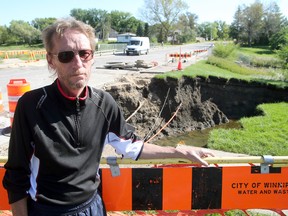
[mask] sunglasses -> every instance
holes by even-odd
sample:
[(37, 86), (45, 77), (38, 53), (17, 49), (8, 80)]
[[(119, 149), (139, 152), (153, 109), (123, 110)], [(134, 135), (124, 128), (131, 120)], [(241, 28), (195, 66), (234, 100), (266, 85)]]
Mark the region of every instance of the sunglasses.
[(72, 61), (76, 55), (80, 55), (79, 56), (82, 61), (88, 61), (92, 59), (93, 57), (93, 51), (91, 50), (81, 50), (77, 51), (66, 51), (60, 52), (57, 54), (51, 54), (58, 57), (59, 62), (64, 63), (68, 63)]

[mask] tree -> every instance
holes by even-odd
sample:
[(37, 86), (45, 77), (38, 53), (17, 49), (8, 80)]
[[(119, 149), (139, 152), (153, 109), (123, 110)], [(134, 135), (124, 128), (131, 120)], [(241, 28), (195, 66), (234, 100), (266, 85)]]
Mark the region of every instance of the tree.
[(229, 37), (229, 27), (226, 23), (225, 21), (218, 21), (214, 22), (214, 23), (217, 29), (217, 40), (227, 40)]
[(145, 37), (149, 37), (150, 32), (149, 29), (149, 24), (147, 23), (145, 23), (144, 28), (144, 35)]
[(193, 14), (189, 12), (186, 13), (181, 15), (180, 14), (179, 19), (177, 25), (177, 26), (182, 32), (181, 36), (180, 37), (180, 41), (181, 43), (185, 43), (191, 41), (195, 41), (196, 39), (196, 25), (198, 17), (196, 14)]
[(280, 9), (278, 5), (274, 2), (271, 2), (266, 8), (264, 12), (263, 21), (263, 27), (262, 40), (264, 44), (268, 44), (271, 39), (271, 38), (275, 33), (279, 32), (282, 26), (283, 22), (282, 14), (280, 13)]
[(88, 24), (89, 24), (93, 27), (96, 28), (94, 27), (98, 24), (94, 22), (97, 20), (94, 20), (94, 16), (91, 11), (83, 9), (77, 8), (70, 10), (70, 15), (76, 19)]
[(82, 9), (72, 9), (70, 13), (70, 15), (74, 17), (76, 19), (86, 23), (92, 26), (97, 31), (99, 35), (99, 39), (106, 40), (108, 37), (111, 26), (111, 22), (110, 15), (107, 11), (103, 10), (93, 9), (86, 10)]
[(197, 29), (198, 33), (199, 36), (205, 38), (207, 40), (212, 40), (217, 39), (217, 25), (218, 24), (209, 22), (205, 22), (198, 25)]
[(99, 38), (103, 40), (107, 40), (109, 36), (109, 32), (111, 28), (111, 22), (110, 15), (107, 11), (103, 10), (94, 10), (97, 15), (97, 20), (96, 31), (99, 32), (100, 32), (99, 37)]
[(259, 41), (259, 36), (261, 32), (261, 29), (263, 25), (262, 21), (263, 13), (263, 5), (257, 1), (250, 6), (251, 7), (246, 7), (243, 12), (242, 25), (243, 28), (242, 37), (245, 38), (248, 43), (248, 46), (251, 46), (253, 42), (257, 42), (258, 39)]
[(166, 39), (171, 33), (172, 35), (174, 30), (175, 30), (174, 26), (177, 22), (178, 21), (178, 17), (182, 12), (188, 8), (188, 6), (184, 1), (180, 0), (145, 0), (145, 6), (144, 6), (142, 11), (142, 15), (145, 21), (147, 21), (151, 25), (160, 24), (162, 27), (163, 33)]
[(5, 26), (0, 26), (0, 44), (4, 44), (8, 41), (9, 37), (9, 35), (8, 28)]
[(144, 36), (144, 31), (143, 26), (139, 23), (137, 28), (136, 35), (141, 37)]
[(272, 50), (278, 50), (282, 48), (283, 47), (288, 46), (288, 26), (284, 28), (283, 28), (278, 32), (276, 33), (271, 37), (270, 44)]
[(27, 22), (21, 20), (15, 21), (17, 20), (13, 20), (12, 22), (11, 20), (10, 26), (9, 28), (12, 34), (16, 35), (19, 39), (20, 40), (16, 42), (23, 43), (25, 43), (30, 45), (36, 40), (38, 41), (40, 38), (41, 33), (40, 30), (37, 29), (32, 26)]
[(128, 20), (133, 16), (131, 14), (127, 12), (123, 12), (116, 10), (112, 11), (111, 11), (110, 15), (111, 19), (111, 28), (112, 28), (118, 32), (121, 33), (125, 33), (127, 30), (127, 24)]
[(35, 28), (41, 31), (42, 31), (48, 26), (55, 22), (56, 18), (34, 18), (36, 19), (32, 20), (31, 25)]
[(238, 7), (234, 15), (234, 19), (230, 26), (229, 31), (230, 29), (229, 33), (230, 32), (229, 34), (230, 38), (234, 39), (238, 43), (240, 40), (240, 36), (242, 29), (241, 22), (242, 24), (242, 10), (241, 6), (238, 6)]

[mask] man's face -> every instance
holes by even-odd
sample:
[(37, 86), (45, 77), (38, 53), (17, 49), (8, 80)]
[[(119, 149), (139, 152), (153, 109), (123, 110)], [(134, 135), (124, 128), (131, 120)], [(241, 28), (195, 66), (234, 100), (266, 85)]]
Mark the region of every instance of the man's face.
[[(89, 80), (91, 73), (91, 69), (94, 59), (84, 60), (83, 55), (83, 51), (87, 50), (88, 54), (91, 49), (91, 46), (88, 38), (83, 34), (77, 31), (73, 30), (66, 30), (61, 38), (54, 36), (53, 41), (54, 46), (52, 52), (55, 55), (47, 55), (47, 59), (50, 67), (56, 71), (59, 80), (64, 92), (70, 96), (79, 96), (83, 89), (87, 84)], [(60, 62), (58, 58), (57, 54), (66, 51), (74, 51), (74, 54), (70, 52), (70, 54), (74, 55), (73, 59), (69, 62), (65, 63)], [(80, 55), (78, 54), (80, 50)]]

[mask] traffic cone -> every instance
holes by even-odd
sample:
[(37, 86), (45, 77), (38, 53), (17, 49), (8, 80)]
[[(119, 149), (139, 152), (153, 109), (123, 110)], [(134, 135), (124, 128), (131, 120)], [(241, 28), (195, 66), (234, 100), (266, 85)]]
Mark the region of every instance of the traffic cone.
[(184, 70), (182, 68), (181, 55), (181, 46), (180, 49), (179, 60), (177, 70)]
[(177, 70), (183, 70), (182, 65), (181, 59), (181, 55), (180, 54), (178, 65)]

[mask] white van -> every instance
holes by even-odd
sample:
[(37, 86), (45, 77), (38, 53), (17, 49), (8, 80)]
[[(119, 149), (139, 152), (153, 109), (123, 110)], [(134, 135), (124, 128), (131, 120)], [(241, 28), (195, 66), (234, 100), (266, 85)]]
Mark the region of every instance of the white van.
[(133, 54), (142, 55), (140, 54), (145, 54), (147, 55), (150, 49), (150, 42), (148, 37), (131, 37), (130, 41), (126, 47), (125, 51), (126, 55)]

